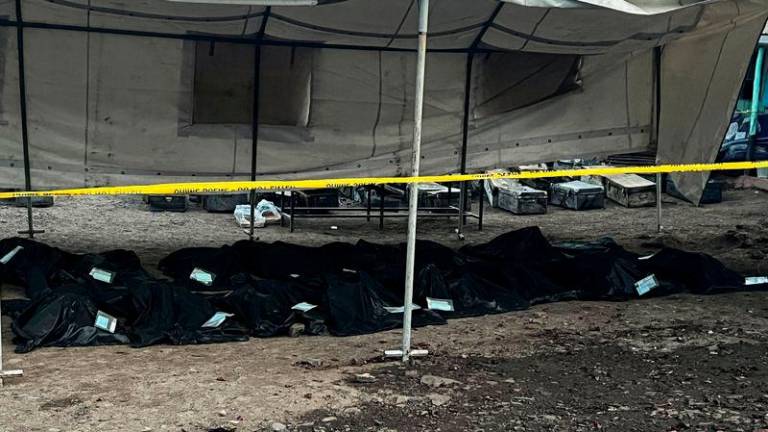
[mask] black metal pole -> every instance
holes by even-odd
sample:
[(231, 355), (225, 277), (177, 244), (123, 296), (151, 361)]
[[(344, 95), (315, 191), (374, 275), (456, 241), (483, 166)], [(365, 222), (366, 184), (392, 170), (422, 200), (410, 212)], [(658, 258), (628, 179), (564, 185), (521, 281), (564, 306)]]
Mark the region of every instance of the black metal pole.
[[(21, 135), (23, 151), (25, 186), (26, 191), (32, 191), (29, 145), (26, 94), (25, 68), (24, 53), (24, 34), (23, 27), (19, 24), (17, 27), (17, 40), (18, 60), (19, 82), (20, 113), (21, 127)], [(34, 234), (44, 232), (42, 231), (34, 231), (32, 209), (32, 198), (26, 198), (26, 202), (28, 223), (28, 230), (17, 232), (20, 234), (27, 234), (30, 238), (34, 238)], [(15, 0), (16, 16), (17, 23), (22, 23), (22, 17), (21, 0)]]
[[(259, 125), (260, 78), (261, 52), (261, 45), (256, 45), (254, 49), (254, 69), (253, 92), (252, 125), (252, 138), (251, 161), (251, 181), (256, 181)], [(251, 189), (250, 194), (250, 219), (251, 221), (249, 234), (249, 238), (252, 242), (254, 238), (255, 222), (256, 191)]]
[[(653, 140), (657, 150), (657, 158), (656, 162), (658, 163), (658, 154), (660, 131), (661, 109), (661, 82), (662, 60), (662, 47), (654, 47), (654, 64), (653, 79), (655, 95), (654, 113), (653, 122), (654, 120)], [(656, 199), (657, 215), (657, 232), (661, 233), (663, 228), (662, 217), (662, 207), (663, 175), (657, 173), (656, 178), (656, 189), (657, 195)]]
[[(267, 23), (271, 14), (271, 7), (266, 7), (259, 30), (257, 34), (257, 42), (254, 48), (253, 94), (252, 109), (252, 137), (251, 160), (251, 181), (255, 181), (257, 172), (258, 139), (259, 129), (260, 88), (260, 78), (262, 43), (266, 29)], [(256, 190), (250, 190), (250, 219), (251, 221), (249, 235), (249, 239), (253, 242), (254, 236), (255, 222)]]
[(379, 198), (380, 202), (379, 209), (379, 230), (383, 230), (384, 228), (384, 215), (385, 199), (384, 201), (385, 195), (385, 187), (380, 185), (379, 190)]
[(290, 193), (290, 222), (289, 220), (290, 232), (293, 233), (294, 231), (295, 208), (295, 195), (293, 189)]
[(478, 222), (478, 231), (483, 231), (484, 206), (484, 200), (485, 196), (483, 192), (484, 190), (484, 184), (486, 180), (480, 180), (480, 190), (479, 199)]
[[(464, 102), (463, 107), (462, 141), (462, 145), (460, 157), (460, 174), (466, 174), (468, 137), (469, 117), (469, 110), (471, 94), (471, 85), (472, 69), (474, 57), (474, 53), (469, 53), (467, 57), (465, 84)], [(465, 209), (466, 207), (467, 182), (461, 182), (460, 188), (459, 207), (459, 213), (457, 233), (460, 238), (463, 233), (463, 229), (466, 223)]]
[[(480, 47), (487, 32), (499, 15), (505, 4), (504, 2), (499, 2), (477, 35), (468, 51), (467, 60), (465, 82), (464, 104), (463, 109), (462, 142), (460, 169), (460, 174), (466, 174), (468, 136), (469, 120), (469, 110), (471, 95), (471, 88), (472, 70), (475, 53), (481, 52)], [(462, 182), (460, 190), (458, 228), (456, 231), (459, 239), (463, 239), (463, 229), (466, 224), (466, 218), (465, 213), (467, 189), (467, 182)], [(482, 228), (482, 222), (478, 225)]]
[(654, 143), (657, 147), (658, 152), (658, 147), (660, 134), (661, 106), (661, 80), (662, 58), (662, 54), (661, 47), (654, 47), (654, 93), (655, 91), (654, 100), (654, 115), (653, 122), (654, 120), (653, 139)]
[(367, 201), (366, 218), (366, 222), (370, 222), (371, 213), (372, 205), (371, 199), (372, 197), (372, 187), (368, 186), (370, 187), (367, 187)]

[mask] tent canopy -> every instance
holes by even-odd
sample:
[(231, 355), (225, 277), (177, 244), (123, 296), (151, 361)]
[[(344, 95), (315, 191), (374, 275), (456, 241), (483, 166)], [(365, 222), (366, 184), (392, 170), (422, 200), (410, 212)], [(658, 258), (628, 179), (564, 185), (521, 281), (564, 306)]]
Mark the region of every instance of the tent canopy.
[[(253, 151), (258, 175), (270, 178), (308, 178), (405, 174), (409, 172), (417, 11), (415, 0), (378, 0), (306, 1), (23, 0), (22, 10), (31, 169), (34, 188), (250, 177)], [(661, 162), (706, 162), (715, 159), (755, 43), (768, 17), (768, 0), (671, 1), (569, 0), (433, 0), (430, 16), (430, 51), (427, 68), (422, 174), (478, 170), (565, 158), (594, 156), (657, 149)], [(0, 187), (23, 187), (23, 168), (15, 1), (0, 2), (0, 162)], [(680, 181), (680, 190), (697, 200), (706, 177), (691, 174)], [(254, 96), (258, 93), (258, 139), (252, 140)], [(661, 98), (655, 99), (659, 81)]]
[[(25, 20), (42, 23), (186, 35), (195, 32), (220, 36), (242, 37), (256, 34), (263, 24), (266, 37), (276, 41), (313, 44), (352, 46), (360, 48), (415, 50), (417, 11), (415, 0), (352, 0), (320, 1), (318, 6), (279, 6), (313, 4), (307, 1), (209, 0), (147, 0), (128, 2), (104, 0), (24, 0)], [(631, 2), (616, 0), (595, 1), (523, 0), (438, 0), (430, 9), (430, 50), (468, 50), (475, 45), (500, 50), (517, 50), (534, 52), (595, 54), (618, 49), (626, 51), (665, 43), (687, 32), (722, 23), (722, 16), (711, 22), (703, 19), (705, 11), (713, 7), (713, 1), (694, 1), (682, 6), (677, 1)], [(740, 15), (738, 8), (732, 2), (730, 16)]]

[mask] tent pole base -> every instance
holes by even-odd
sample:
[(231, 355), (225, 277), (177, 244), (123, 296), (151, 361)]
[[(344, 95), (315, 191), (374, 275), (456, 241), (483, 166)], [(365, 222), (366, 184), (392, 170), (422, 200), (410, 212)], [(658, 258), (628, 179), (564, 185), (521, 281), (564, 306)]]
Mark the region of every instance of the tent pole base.
[(429, 353), (428, 350), (419, 350), (421, 349), (411, 350), (409, 353), (405, 354), (402, 349), (397, 349), (393, 350), (386, 350), (384, 353), (385, 358), (401, 358), (404, 362), (413, 357), (424, 357), (430, 354)]
[(18, 377), (22, 377), (23, 375), (23, 371), (21, 370), (8, 370), (4, 371), (0, 370), (0, 386), (1, 388), (4, 384), (4, 379)]

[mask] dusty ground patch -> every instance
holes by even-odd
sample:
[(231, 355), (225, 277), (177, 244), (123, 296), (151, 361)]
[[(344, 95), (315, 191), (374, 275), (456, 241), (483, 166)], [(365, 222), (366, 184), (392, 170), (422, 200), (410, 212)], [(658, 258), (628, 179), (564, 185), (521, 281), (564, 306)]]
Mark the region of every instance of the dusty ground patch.
[[(376, 361), (384, 349), (396, 347), (401, 335), (396, 331), (351, 338), (282, 338), (209, 346), (159, 346), (136, 350), (125, 347), (38, 350), (26, 355), (9, 354), (8, 367), (25, 369), (26, 377), (9, 382), (0, 392), (0, 431), (113, 431), (135, 430), (202, 431), (217, 427), (248, 431), (268, 429), (277, 421), (291, 429), (324, 430), (524, 430), (752, 430), (766, 427), (765, 385), (768, 319), (768, 295), (759, 292), (705, 297), (681, 296), (626, 303), (562, 303), (538, 306), (524, 312), (452, 321), (446, 326), (419, 329), (414, 342), (432, 352), (432, 357), (417, 362), (409, 376), (401, 367)], [(553, 241), (611, 236), (635, 251), (651, 251), (665, 244), (711, 253), (743, 274), (768, 275), (768, 199), (762, 193), (728, 191), (725, 203), (696, 209), (669, 198), (665, 205), (665, 224), (671, 228), (662, 236), (655, 235), (655, 209), (628, 209), (612, 206), (605, 210), (580, 213), (555, 209), (546, 216), (518, 217), (491, 211), (482, 234), (468, 229), (467, 242), (480, 242), (511, 229), (537, 224)], [(164, 254), (182, 247), (227, 244), (245, 237), (229, 215), (209, 214), (196, 209), (184, 214), (148, 213), (138, 201), (109, 198), (61, 199), (55, 208), (35, 211), (37, 224), (48, 231), (41, 239), (72, 251), (90, 251), (121, 247), (135, 250), (151, 269)], [(258, 232), (263, 241), (280, 240), (309, 244), (366, 239), (381, 242), (404, 241), (405, 221), (388, 219), (382, 233), (375, 222), (324, 219), (315, 221), (301, 220), (296, 234), (274, 226)], [(419, 236), (454, 246), (462, 244), (452, 234), (454, 223), (423, 221)], [(0, 207), (0, 236), (9, 236), (24, 227), (24, 210)], [(461, 385), (433, 388), (420, 383), (425, 373), (458, 380)], [(378, 380), (372, 384), (351, 383), (350, 376), (369, 371)], [(3, 348), (11, 351), (8, 319), (4, 319)]]

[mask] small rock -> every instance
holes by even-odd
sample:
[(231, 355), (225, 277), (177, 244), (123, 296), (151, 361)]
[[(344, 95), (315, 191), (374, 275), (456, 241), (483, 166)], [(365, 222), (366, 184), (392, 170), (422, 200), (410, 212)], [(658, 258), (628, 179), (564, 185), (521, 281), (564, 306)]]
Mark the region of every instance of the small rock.
[(332, 422), (337, 420), (337, 418), (333, 416), (328, 416), (330, 417), (326, 417), (321, 420), (323, 423), (327, 423)]
[(397, 405), (403, 405), (408, 403), (410, 399), (408, 396), (402, 395), (397, 395), (395, 398), (394, 403)]
[(226, 410), (222, 410), (217, 413), (220, 417), (225, 417), (227, 415), (227, 411)]
[(359, 383), (374, 383), (376, 382), (376, 378), (372, 375), (369, 373), (365, 373), (361, 374), (356, 374), (353, 380), (354, 382)]
[(288, 430), (287, 429), (287, 426), (284, 424), (277, 422), (275, 422), (271, 424), (271, 430), (275, 432), (284, 431)]
[(307, 368), (318, 368), (323, 366), (323, 361), (319, 359), (311, 358), (307, 358), (309, 359), (304, 359), (297, 362), (293, 364), (296, 366)]
[(427, 397), (434, 406), (442, 406), (450, 402), (451, 398), (450, 396), (441, 394), (433, 393), (431, 393), (427, 395)]
[(461, 384), (460, 382), (452, 379), (431, 375), (423, 375), (420, 381), (422, 384), (437, 388), (440, 387)]
[(362, 410), (356, 407), (350, 407), (343, 410), (343, 413), (348, 416), (356, 416), (361, 414)]
[(542, 415), (541, 418), (541, 420), (549, 424), (554, 424), (558, 422), (559, 421), (559, 417), (554, 415)]

